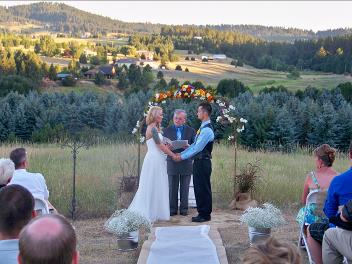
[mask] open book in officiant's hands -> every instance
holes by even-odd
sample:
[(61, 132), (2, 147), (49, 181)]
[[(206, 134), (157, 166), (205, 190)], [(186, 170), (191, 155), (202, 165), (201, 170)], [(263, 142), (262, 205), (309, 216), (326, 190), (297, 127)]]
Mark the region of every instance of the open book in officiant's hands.
[(188, 144), (188, 140), (175, 140), (173, 141), (166, 137), (163, 137), (163, 143), (171, 146), (171, 148), (175, 150), (178, 149), (185, 148), (189, 146)]

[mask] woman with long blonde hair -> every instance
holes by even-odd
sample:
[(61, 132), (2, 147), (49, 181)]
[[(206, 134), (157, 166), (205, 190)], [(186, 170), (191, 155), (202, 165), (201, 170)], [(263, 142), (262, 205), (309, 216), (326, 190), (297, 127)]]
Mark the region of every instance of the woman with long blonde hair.
[(135, 196), (129, 208), (129, 210), (137, 212), (148, 218), (152, 222), (159, 220), (170, 220), (169, 197), (169, 190), (167, 168), (166, 155), (168, 155), (175, 159), (176, 156), (163, 141), (163, 137), (161, 133), (161, 124), (163, 117), (163, 109), (157, 106), (150, 107), (150, 109), (146, 118), (147, 127), (146, 134), (146, 142), (148, 150), (144, 159), (140, 177), (139, 187)]

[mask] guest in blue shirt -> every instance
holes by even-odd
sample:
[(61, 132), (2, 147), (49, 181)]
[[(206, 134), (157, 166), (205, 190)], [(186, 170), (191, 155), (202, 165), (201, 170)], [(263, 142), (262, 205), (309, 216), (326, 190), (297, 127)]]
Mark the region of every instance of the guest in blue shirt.
[(19, 242), (18, 238), (21, 231), (30, 220), (36, 216), (36, 212), (34, 210), (35, 203), (32, 194), (25, 188), (19, 185), (14, 184), (3, 187), (0, 192), (0, 263), (7, 264), (18, 264), (17, 259), (19, 252)]
[[(343, 173), (333, 179), (329, 187), (327, 196), (324, 208), (324, 212), (328, 218), (336, 216), (339, 212), (339, 208), (346, 204), (348, 201), (352, 199), (352, 167), (350, 169)], [(322, 263), (322, 247), (321, 247), (324, 234), (327, 229), (331, 227), (335, 227), (334, 225), (327, 223), (314, 223), (309, 226), (308, 231), (308, 245), (311, 251), (313, 260), (316, 263)], [(352, 144), (351, 142), (348, 155), (352, 165)]]

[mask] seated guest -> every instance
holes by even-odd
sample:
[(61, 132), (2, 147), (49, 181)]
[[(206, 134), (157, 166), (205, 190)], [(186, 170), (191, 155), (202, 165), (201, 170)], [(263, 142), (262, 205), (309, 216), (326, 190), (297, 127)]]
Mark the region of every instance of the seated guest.
[(19, 250), (18, 263), (21, 264), (74, 264), (78, 263), (78, 252), (76, 249), (76, 235), (72, 226), (63, 216), (57, 215), (45, 215), (36, 218), (25, 227), (20, 234), (19, 243)]
[[(325, 215), (329, 218), (337, 215), (339, 210), (339, 206), (342, 206), (352, 199), (352, 166), (350, 169), (343, 173), (333, 179), (328, 190), (328, 194), (325, 202), (324, 211)], [(317, 264), (322, 264), (322, 249), (321, 245), (323, 240), (324, 232), (330, 227), (334, 227), (334, 224), (324, 223), (312, 223), (308, 228), (308, 246), (312, 254), (313, 261)], [(348, 154), (350, 160), (352, 163), (352, 143), (351, 143)]]
[[(336, 154), (336, 150), (328, 145), (324, 144), (314, 150), (315, 164), (316, 170), (309, 173), (306, 178), (305, 182), (302, 196), (301, 201), (304, 205), (306, 203), (306, 199), (309, 193), (314, 190), (318, 190), (324, 192), (327, 190), (332, 180), (338, 173), (332, 168), (335, 158)], [(319, 222), (328, 222), (328, 219), (318, 215), (314, 214), (314, 213), (317, 208), (317, 204), (311, 204), (307, 209), (306, 219), (304, 219), (305, 207), (301, 208), (297, 216), (297, 221), (301, 226), (304, 222), (308, 224)]]
[(14, 163), (9, 159), (0, 159), (0, 189), (8, 184), (13, 176), (15, 169)]
[(280, 242), (274, 238), (270, 237), (262, 244), (257, 245), (251, 248), (246, 252), (242, 263), (245, 264), (301, 264), (301, 257), (297, 247), (290, 243)]
[(29, 191), (23, 187), (18, 185), (10, 185), (2, 188), (0, 191), (0, 263), (13, 264), (17, 263), (17, 257), (19, 252), (18, 239), (20, 232), (25, 225), (35, 216), (34, 205), (34, 201), (33, 197)]
[(27, 154), (25, 148), (17, 148), (10, 153), (10, 159), (14, 162), (15, 166), (15, 171), (13, 176), (9, 184), (17, 184), (22, 186), (28, 189), (32, 194), (34, 198), (38, 198), (47, 202), (49, 209), (55, 209), (48, 200), (49, 196), (49, 192), (44, 178), (42, 174), (38, 173), (33, 173), (27, 172), (28, 165)]
[(330, 223), (336, 224), (335, 225), (340, 228), (329, 228), (325, 233), (323, 239), (322, 253), (323, 263), (326, 264), (335, 264), (342, 263), (345, 256), (350, 264), (352, 260), (352, 199), (343, 207), (341, 214), (334, 216), (329, 219)]

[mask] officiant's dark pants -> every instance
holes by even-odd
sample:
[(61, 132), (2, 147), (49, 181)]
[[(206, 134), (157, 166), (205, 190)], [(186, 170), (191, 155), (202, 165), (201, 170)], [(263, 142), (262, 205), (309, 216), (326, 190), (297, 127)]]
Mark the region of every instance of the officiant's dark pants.
[(198, 213), (203, 217), (210, 217), (212, 210), (212, 195), (210, 178), (212, 171), (212, 164), (210, 159), (195, 159), (193, 166), (193, 179), (194, 189), (197, 206)]

